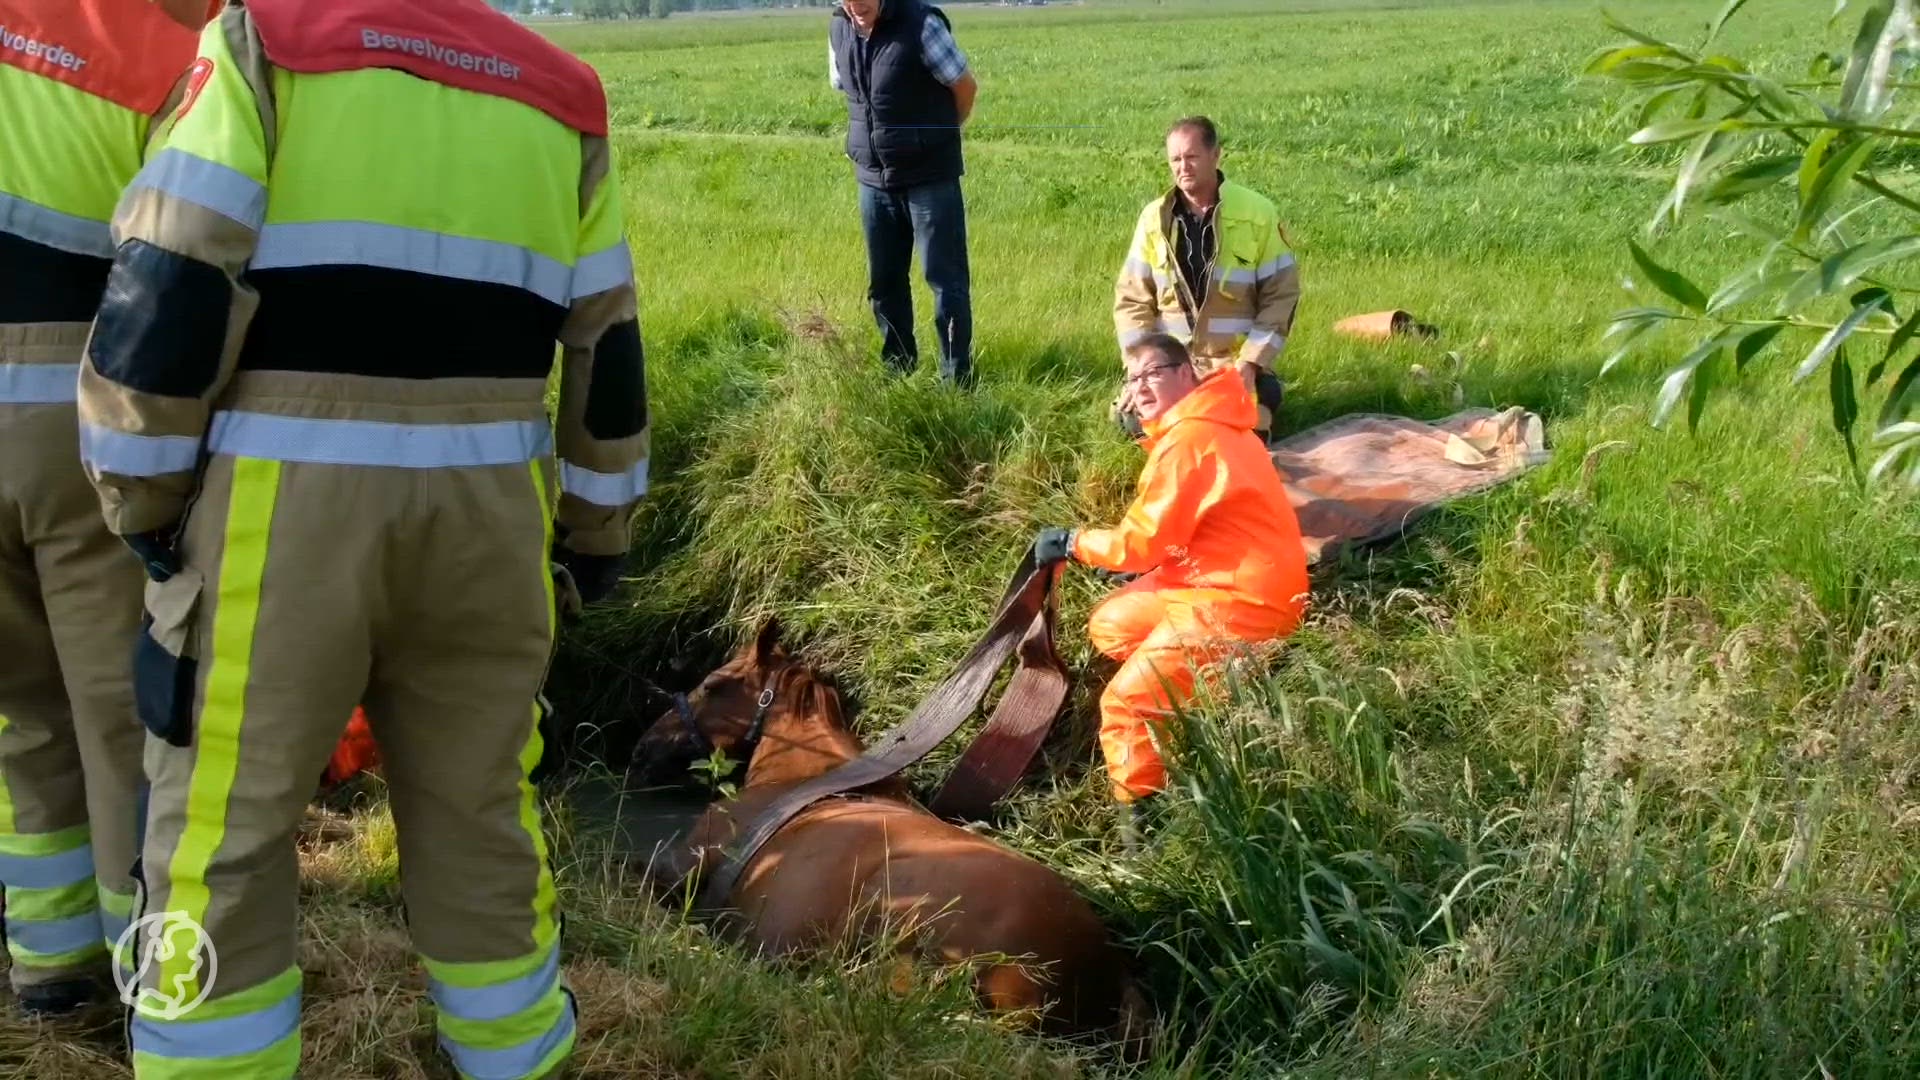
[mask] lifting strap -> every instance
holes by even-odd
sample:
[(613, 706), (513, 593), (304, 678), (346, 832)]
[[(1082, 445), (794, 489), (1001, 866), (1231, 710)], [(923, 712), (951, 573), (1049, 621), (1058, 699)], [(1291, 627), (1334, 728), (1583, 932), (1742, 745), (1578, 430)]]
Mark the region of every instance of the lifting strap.
[(1018, 665), (992, 716), (961, 757), (929, 806), (939, 817), (958, 820), (981, 818), (1025, 771), (1067, 697), (1067, 675), (1054, 644), (1060, 564), (1038, 565), (1030, 549), (1014, 576), (987, 631), (964, 660), (906, 719), (873, 743), (862, 756), (797, 786), (740, 826), (738, 840), (700, 884), (698, 908), (711, 912), (723, 909), (741, 875), (763, 845), (798, 814), (821, 799), (843, 794), (892, 778), (926, 756), (972, 716), (1010, 655), (1017, 655)]

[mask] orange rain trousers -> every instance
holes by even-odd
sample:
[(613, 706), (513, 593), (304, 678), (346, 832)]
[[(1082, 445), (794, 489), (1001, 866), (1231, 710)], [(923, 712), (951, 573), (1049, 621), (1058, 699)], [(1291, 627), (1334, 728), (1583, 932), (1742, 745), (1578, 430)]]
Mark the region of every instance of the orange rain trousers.
[(1124, 802), (1165, 789), (1166, 771), (1150, 730), (1168, 717), (1170, 706), (1192, 698), (1198, 669), (1229, 657), (1239, 646), (1282, 638), (1296, 627), (1301, 612), (1245, 602), (1226, 590), (1170, 587), (1157, 572), (1145, 575), (1101, 602), (1089, 619), (1089, 636), (1094, 648), (1122, 664), (1102, 694), (1099, 738), (1115, 799)]

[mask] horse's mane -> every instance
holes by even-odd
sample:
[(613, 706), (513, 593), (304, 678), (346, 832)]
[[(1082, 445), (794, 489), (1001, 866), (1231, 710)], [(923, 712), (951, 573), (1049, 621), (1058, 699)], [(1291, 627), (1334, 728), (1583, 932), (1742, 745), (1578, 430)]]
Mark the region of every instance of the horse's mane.
[[(839, 688), (832, 678), (819, 672), (792, 655), (788, 655), (784, 664), (772, 681), (776, 701), (784, 704), (791, 715), (822, 718), (835, 737), (846, 741), (846, 750), (856, 757), (866, 750), (865, 743), (849, 722)], [(864, 791), (905, 798), (910, 794), (902, 777), (894, 776), (868, 786)]]
[(830, 676), (824, 675), (796, 657), (789, 656), (773, 682), (777, 700), (785, 701), (796, 710), (803, 708), (808, 695), (812, 695), (813, 701), (836, 727), (848, 729), (838, 685)]

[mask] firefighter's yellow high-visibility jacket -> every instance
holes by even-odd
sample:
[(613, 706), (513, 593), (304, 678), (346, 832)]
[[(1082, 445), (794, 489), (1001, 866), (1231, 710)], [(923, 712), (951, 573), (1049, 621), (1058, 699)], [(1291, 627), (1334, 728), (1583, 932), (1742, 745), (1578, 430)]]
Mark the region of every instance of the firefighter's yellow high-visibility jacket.
[(1194, 295), (1182, 279), (1176, 256), (1176, 188), (1146, 205), (1139, 216), (1127, 256), (1116, 280), (1113, 312), (1117, 336), (1122, 350), (1154, 332), (1166, 332), (1186, 344), (1202, 374), (1230, 364), (1249, 363), (1271, 370), (1286, 346), (1301, 291), (1296, 261), (1281, 232), (1277, 209), (1267, 197), (1222, 176), (1217, 210), (1217, 249), (1201, 295)]
[[(251, 0), (209, 28), (172, 133), (134, 181), (113, 222), (119, 260), (81, 378), (82, 445), (110, 524), (120, 535), (174, 526), (183, 515), (201, 452), (275, 445), (293, 436), (346, 463), (406, 466), (556, 449), (562, 471), (559, 519), (572, 549), (618, 555), (628, 548), (627, 514), (647, 488), (649, 430), (631, 262), (605, 126), (605, 99), (590, 68), (557, 49), (517, 64), (474, 40), (468, 17), (491, 25), (484, 0), (437, 0), (401, 14), (378, 2), (330, 4)], [(453, 419), (434, 387), (547, 379), (557, 338), (564, 349), (556, 439), (534, 423), (452, 431), (387, 426), (395, 397)], [(501, 145), (538, 151), (505, 169)]]

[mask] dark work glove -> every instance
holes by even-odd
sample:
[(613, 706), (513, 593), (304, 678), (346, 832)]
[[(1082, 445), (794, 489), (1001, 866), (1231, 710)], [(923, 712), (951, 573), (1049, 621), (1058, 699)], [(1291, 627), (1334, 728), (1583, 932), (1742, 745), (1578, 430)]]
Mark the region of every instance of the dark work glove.
[(567, 548), (556, 545), (552, 552), (552, 560), (565, 569), (572, 580), (582, 604), (594, 604), (610, 595), (618, 584), (625, 562), (624, 556), (591, 555), (574, 552)]
[(1034, 553), (1036, 561), (1044, 567), (1068, 560), (1071, 556), (1073, 530), (1063, 527), (1048, 527), (1039, 531), (1034, 542)]
[(181, 564), (172, 539), (175, 529), (152, 531), (124, 536), (123, 541), (139, 558), (148, 577), (155, 582), (164, 582), (181, 570)]

